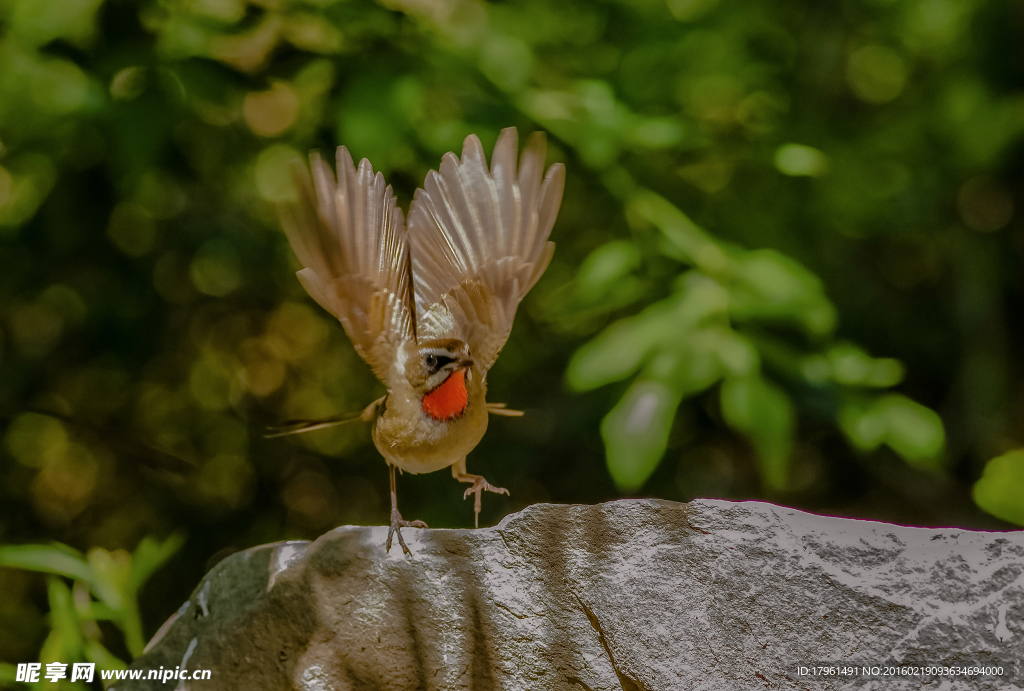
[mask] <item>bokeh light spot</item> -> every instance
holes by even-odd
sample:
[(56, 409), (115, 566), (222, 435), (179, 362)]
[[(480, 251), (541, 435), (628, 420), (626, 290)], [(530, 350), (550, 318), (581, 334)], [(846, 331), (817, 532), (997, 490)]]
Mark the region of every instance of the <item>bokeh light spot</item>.
[(331, 24), (324, 16), (310, 13), (296, 13), (288, 17), (282, 31), (286, 39), (293, 45), (301, 49), (321, 53), (334, 53), (339, 51), (343, 44), (343, 37), (340, 31)]
[(774, 158), (774, 164), (777, 170), (788, 176), (819, 176), (828, 171), (828, 160), (824, 153), (817, 149), (804, 145), (791, 143), (780, 146), (776, 151)]
[(295, 199), (295, 191), (291, 177), (291, 167), (294, 162), (302, 160), (302, 156), (292, 147), (281, 144), (276, 144), (268, 147), (261, 152), (257, 158), (254, 169), (256, 185), (261, 196), (268, 201), (278, 203)]
[(251, 130), (259, 136), (272, 137), (279, 135), (294, 125), (298, 117), (300, 106), (299, 96), (289, 85), (283, 82), (277, 82), (268, 91), (252, 92), (245, 96), (242, 110), (244, 119)]
[(284, 381), (285, 371), (284, 363), (279, 359), (271, 346), (266, 339), (252, 338), (244, 341), (239, 351), (239, 355), (244, 367), (244, 378), (247, 389), (253, 394), (260, 397), (269, 395), (278, 389)]
[(847, 68), (847, 80), (854, 93), (859, 99), (872, 104), (881, 104), (894, 100), (902, 93), (908, 76), (908, 68), (902, 56), (894, 50), (878, 45), (868, 45), (856, 50), (850, 55)]
[(156, 229), (153, 219), (140, 205), (130, 202), (121, 202), (113, 209), (108, 223), (107, 236), (121, 252), (130, 256), (139, 257), (149, 253), (153, 249), (156, 239)]
[(327, 328), (325, 322), (311, 308), (299, 303), (288, 302), (281, 305), (271, 316), (267, 324), (268, 337), (273, 339), (283, 357), (289, 360), (296, 360), (309, 356), (327, 337)]
[(190, 274), (193, 284), (200, 292), (217, 297), (222, 297), (236, 290), (242, 283), (240, 260), (233, 246), (225, 240), (216, 238), (207, 241), (198, 250), (190, 266)]
[(189, 375), (189, 389), (194, 400), (207, 410), (223, 410), (229, 407), (231, 403), (231, 382), (235, 370), (225, 355), (207, 350), (194, 362)]
[(40, 468), (61, 457), (69, 447), (69, 439), (63, 424), (54, 417), (35, 413), (22, 413), (15, 418), (8, 428), (5, 437), (6, 448), (18, 462), (29, 467)]
[(243, 455), (229, 453), (217, 455), (204, 463), (198, 476), (198, 488), (200, 497), (207, 503), (215, 505), (223, 505), (231, 509), (237, 509), (249, 503), (253, 497), (255, 474), (247, 459)]
[(120, 101), (132, 101), (145, 91), (147, 80), (145, 68), (138, 66), (131, 66), (123, 69), (116, 73), (112, 79), (109, 88), (112, 99)]
[(96, 486), (100, 468), (99, 460), (86, 448), (78, 444), (71, 444), (60, 456), (43, 467), (32, 483), (32, 499), (37, 512), (43, 520), (51, 524), (61, 524), (69, 522), (86, 507)]

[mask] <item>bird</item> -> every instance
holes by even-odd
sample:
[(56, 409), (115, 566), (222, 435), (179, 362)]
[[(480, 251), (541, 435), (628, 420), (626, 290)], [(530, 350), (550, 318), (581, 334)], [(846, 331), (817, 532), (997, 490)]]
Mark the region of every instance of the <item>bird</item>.
[(400, 529), (427, 527), (424, 521), (405, 521), (397, 508), (396, 470), (418, 475), (449, 467), (455, 480), (470, 484), (463, 497), (473, 494), (475, 526), (479, 527), (482, 492), (508, 494), (507, 489), (490, 484), (483, 476), (467, 472), (466, 457), (484, 437), (490, 415), (519, 416), (523, 413), (486, 400), (486, 377), (510, 335), (517, 306), (546, 270), (555, 249), (549, 238), (561, 203), (565, 181), (565, 165), (556, 162), (544, 171), (547, 144), (544, 132), (533, 132), (519, 156), (517, 130), (513, 127), (500, 131), (488, 166), (479, 136), (471, 134), (464, 141), (461, 158), (449, 151), (414, 194), (406, 221), (392, 188), (364, 157), (356, 167), (346, 146), (337, 147), (335, 172), (316, 151), (310, 152), (308, 168), (299, 161), (293, 166), (296, 198), (279, 204), (279, 219), (293, 250), (303, 267), (296, 275), (314, 301), (339, 320), (357, 351), (388, 391), (358, 414), (327, 419), (291, 421), (272, 431), (270, 437), (309, 431), (358, 419), (372, 423), (372, 440), (389, 468), (391, 512), (386, 548), (389, 553), (395, 534), (405, 555), (411, 555)]

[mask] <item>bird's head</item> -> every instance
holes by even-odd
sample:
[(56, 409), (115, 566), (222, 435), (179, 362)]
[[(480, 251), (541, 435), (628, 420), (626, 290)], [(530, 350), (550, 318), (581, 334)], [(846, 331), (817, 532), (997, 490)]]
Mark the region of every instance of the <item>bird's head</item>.
[(406, 361), (406, 377), (422, 400), (422, 411), (436, 421), (445, 421), (455, 419), (464, 413), (468, 403), (467, 385), (472, 374), (473, 361), (467, 343), (458, 339), (439, 339), (421, 342), (416, 349), (416, 356)]

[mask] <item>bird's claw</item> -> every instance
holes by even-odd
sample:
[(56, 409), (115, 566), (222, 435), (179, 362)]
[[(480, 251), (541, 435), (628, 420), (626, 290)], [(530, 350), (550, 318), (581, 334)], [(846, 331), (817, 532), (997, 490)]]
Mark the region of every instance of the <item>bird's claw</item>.
[(389, 552), (392, 545), (393, 534), (397, 534), (399, 544), (405, 554), (411, 556), (411, 552), (404, 540), (401, 531), (401, 527), (422, 528), (428, 528), (427, 524), (423, 521), (419, 520), (408, 521), (403, 519), (397, 510), (392, 510), (391, 515), (391, 520), (386, 545), (386, 551)]
[(479, 528), (479, 514), (481, 510), (481, 499), (483, 491), (488, 491), (493, 493), (509, 495), (509, 491), (504, 488), (494, 486), (489, 483), (482, 477), (477, 477), (474, 481), (472, 486), (467, 489), (464, 493), (464, 498), (468, 498), (470, 494), (474, 494), (475, 527)]

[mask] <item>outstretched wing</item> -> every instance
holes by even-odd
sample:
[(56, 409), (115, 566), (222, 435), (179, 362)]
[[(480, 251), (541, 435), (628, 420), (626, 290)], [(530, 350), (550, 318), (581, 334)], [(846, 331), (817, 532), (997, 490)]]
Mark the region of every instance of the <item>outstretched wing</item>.
[(474, 358), (485, 371), (490, 368), (508, 337), (518, 304), (547, 268), (555, 246), (548, 240), (561, 200), (564, 184), (564, 166), (554, 163), (541, 180), (547, 143), (542, 132), (531, 135), (516, 168), (517, 133), (514, 127), (501, 131), (488, 170), (480, 141), (475, 134), (465, 139), (461, 160), (452, 153), (444, 155), (439, 172), (429, 172), (423, 189), (417, 190), (409, 215), (409, 235), (419, 338), (459, 337), (468, 343)]
[(397, 349), (405, 340), (416, 337), (409, 262), (409, 250), (402, 212), (396, 205), (391, 186), (386, 186), (381, 172), (375, 175), (367, 158), (361, 161), (357, 170), (345, 146), (337, 149), (337, 181), (330, 168), (315, 151), (309, 156), (312, 175), (300, 164), (294, 168), (299, 197), (297, 202), (283, 205), (279, 208), (282, 223), (294, 251), (305, 268), (296, 274), (306, 291), (323, 307), (340, 320), (358, 352), (380, 380), (386, 382)]

